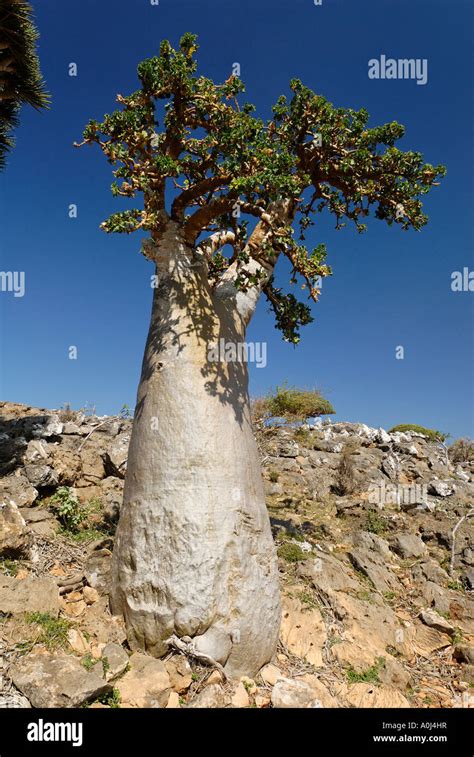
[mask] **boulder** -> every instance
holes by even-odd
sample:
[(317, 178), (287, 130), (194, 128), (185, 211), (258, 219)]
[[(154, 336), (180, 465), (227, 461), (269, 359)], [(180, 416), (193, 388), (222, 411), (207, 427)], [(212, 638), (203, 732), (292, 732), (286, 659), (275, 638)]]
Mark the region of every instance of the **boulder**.
[(50, 511), (44, 508), (22, 508), (20, 512), (25, 521), (27, 530), (29, 532), (39, 536), (53, 537), (60, 528), (60, 523)]
[(435, 611), (428, 609), (424, 609), (420, 612), (419, 616), (425, 625), (452, 636), (455, 632), (454, 626), (447, 620)]
[(10, 668), (9, 674), (14, 684), (28, 699), (35, 708), (63, 708), (78, 707), (87, 702), (111, 691), (111, 687), (96, 671), (87, 671), (82, 665), (78, 658), (62, 654), (43, 652), (35, 652), (18, 659)]
[(111, 642), (105, 646), (102, 652), (102, 662), (106, 664), (103, 667), (106, 681), (113, 681), (125, 672), (129, 664), (129, 657), (127, 653), (121, 645)]
[(51, 467), (42, 463), (34, 463), (30, 464), (27, 464), (24, 469), (29, 482), (33, 487), (38, 488), (57, 486), (58, 482), (58, 477), (55, 470)]
[(175, 655), (165, 662), (165, 665), (170, 678), (171, 686), (174, 691), (180, 693), (185, 693), (191, 685), (192, 681), (192, 670), (186, 658), (182, 655)]
[(353, 549), (348, 552), (349, 558), (356, 569), (358, 570), (370, 580), (376, 589), (382, 592), (387, 592), (400, 590), (401, 585), (398, 579), (386, 564), (385, 558), (376, 552), (365, 548)]
[(85, 575), (87, 582), (92, 588), (96, 589), (99, 594), (108, 594), (110, 590), (111, 572), (111, 552), (107, 549), (100, 549), (92, 553), (87, 559), (85, 567)]
[(17, 615), (29, 612), (36, 612), (47, 613), (55, 617), (59, 615), (59, 594), (56, 582), (50, 577), (41, 577), (37, 578), (31, 575), (21, 580), (0, 575), (0, 613), (6, 614)]
[(108, 476), (115, 476), (124, 479), (126, 471), (126, 465), (128, 457), (128, 450), (130, 442), (130, 437), (127, 433), (118, 437), (114, 441), (103, 455), (105, 470)]
[(0, 503), (0, 558), (16, 558), (28, 556), (29, 550), (29, 541), (25, 522), (16, 505), (8, 503)]
[(460, 663), (465, 664), (474, 665), (474, 646), (468, 644), (462, 643), (455, 646), (453, 653), (453, 658)]
[(239, 708), (244, 708), (250, 706), (250, 701), (248, 693), (243, 683), (240, 680), (234, 687), (234, 689), (231, 695), (231, 703), (232, 707)]
[(11, 689), (7, 692), (4, 691), (0, 692), (0, 709), (9, 708), (31, 708), (30, 703), (27, 698), (14, 689)]
[(392, 550), (394, 551), (403, 558), (417, 557), (421, 557), (427, 554), (427, 547), (420, 537), (414, 534), (408, 533), (401, 533), (395, 535), (392, 540)]
[(43, 441), (39, 439), (34, 439), (29, 441), (24, 456), (24, 461), (29, 464), (44, 461), (48, 459), (48, 453), (47, 444)]
[[(273, 689), (271, 697), (271, 702), (274, 708), (301, 708), (320, 707), (324, 706), (321, 700), (321, 690), (317, 690), (313, 684), (307, 681), (299, 679), (280, 678), (276, 683)], [(326, 692), (330, 697), (329, 692)]]
[(432, 480), (428, 486), (428, 492), (433, 495), (440, 497), (446, 497), (450, 496), (456, 492), (456, 486), (454, 481), (438, 480)]
[(114, 684), (120, 693), (122, 706), (134, 708), (162, 708), (166, 707), (171, 689), (170, 678), (163, 662), (141, 653), (133, 653), (129, 659), (130, 669)]
[(282, 677), (281, 670), (276, 666), (270, 663), (261, 669), (259, 674), (265, 683), (271, 686), (275, 685), (278, 679)]
[(205, 687), (205, 688), (192, 699), (188, 706), (190, 708), (220, 708), (225, 706), (225, 695), (221, 685), (216, 683)]
[(0, 502), (6, 502), (14, 504), (18, 507), (29, 507), (34, 503), (38, 496), (38, 491), (30, 483), (22, 471), (19, 469), (13, 474), (5, 477), (0, 480)]
[(311, 580), (313, 586), (324, 593), (331, 591), (347, 591), (356, 590), (359, 586), (358, 582), (354, 577), (350, 568), (340, 561), (329, 554), (319, 552), (317, 558), (313, 560), (306, 560), (299, 565), (297, 569), (297, 576)]

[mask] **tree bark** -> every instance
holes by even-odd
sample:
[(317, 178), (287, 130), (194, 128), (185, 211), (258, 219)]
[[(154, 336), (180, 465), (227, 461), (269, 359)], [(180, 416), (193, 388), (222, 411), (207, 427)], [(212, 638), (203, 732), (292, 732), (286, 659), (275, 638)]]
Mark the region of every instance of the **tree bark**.
[(150, 329), (145, 352), (130, 445), (123, 504), (114, 548), (112, 610), (125, 616), (130, 646), (160, 656), (168, 650), (164, 641), (172, 635), (193, 637), (195, 648), (221, 663), (229, 676), (254, 675), (274, 654), (279, 632), (280, 614), (277, 562), (264, 497), (259, 458), (250, 420), (247, 367), (244, 362), (211, 362), (208, 350), (221, 339), (238, 344), (245, 340), (245, 324), (234, 303), (224, 297), (214, 297), (207, 280), (207, 262), (184, 243), (178, 224), (171, 224), (156, 250), (158, 285), (154, 294)]

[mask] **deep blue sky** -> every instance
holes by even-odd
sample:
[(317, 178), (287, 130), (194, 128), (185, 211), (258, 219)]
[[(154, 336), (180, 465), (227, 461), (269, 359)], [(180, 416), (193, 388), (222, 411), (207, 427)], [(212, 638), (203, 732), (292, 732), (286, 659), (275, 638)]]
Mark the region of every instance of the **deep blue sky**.
[[(324, 0), (320, 8), (310, 0), (163, 0), (156, 7), (146, 0), (82, 0), (77, 4), (61, 0), (32, 0), (41, 34), (39, 53), (53, 103), (50, 112), (23, 111), (15, 149), (0, 180), (1, 270), (26, 271), (26, 296), (2, 292), (1, 398), (46, 407), (57, 407), (66, 401), (77, 407), (92, 402), (100, 413), (116, 413), (125, 402), (133, 407), (149, 317), (151, 264), (140, 256), (138, 236), (104, 235), (98, 224), (122, 204), (110, 195), (111, 169), (97, 148), (73, 149), (87, 119), (112, 111), (116, 92), (127, 94), (137, 87), (136, 64), (156, 52), (163, 37), (176, 43), (185, 30), (199, 34), (201, 72), (220, 81), (228, 78), (233, 62), (240, 62), (249, 98), (264, 117), (294, 76), (339, 106), (367, 107), (373, 125), (396, 119), (407, 127), (401, 148), (421, 150), (428, 162), (447, 164), (448, 176), (425, 202), (431, 222), (420, 232), (405, 232), (372, 219), (366, 234), (358, 236), (350, 227), (336, 233), (332, 219), (321, 219), (310, 243), (326, 242), (334, 276), (324, 282), (320, 303), (314, 308), (315, 322), (302, 330), (302, 340), (297, 349), (283, 342), (263, 301), (249, 332), (249, 339), (268, 341), (268, 368), (251, 368), (251, 391), (255, 396), (282, 382), (321, 388), (337, 408), (337, 418), (387, 427), (400, 422), (416, 422), (461, 436), (473, 432), (473, 292), (451, 292), (451, 273), (466, 266), (472, 271), (472, 82), (471, 67), (472, 3), (468, 0)], [(420, 86), (414, 81), (368, 80), (367, 61), (382, 54), (397, 58), (428, 58), (428, 85)], [(78, 219), (68, 219), (68, 204), (78, 204)], [(78, 64), (78, 78), (68, 77), (69, 62)], [(68, 346), (78, 347), (78, 360), (68, 360)], [(405, 347), (405, 360), (395, 360), (396, 345)]]

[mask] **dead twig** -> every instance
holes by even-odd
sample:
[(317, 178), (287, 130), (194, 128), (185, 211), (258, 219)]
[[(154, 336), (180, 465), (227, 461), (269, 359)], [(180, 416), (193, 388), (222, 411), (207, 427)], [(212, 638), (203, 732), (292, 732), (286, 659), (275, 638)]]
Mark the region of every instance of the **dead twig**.
[(450, 575), (453, 576), (454, 569), (455, 555), (456, 533), (457, 531), (464, 521), (470, 517), (474, 516), (474, 509), (471, 509), (457, 522), (452, 531), (452, 543), (451, 550), (450, 571)]

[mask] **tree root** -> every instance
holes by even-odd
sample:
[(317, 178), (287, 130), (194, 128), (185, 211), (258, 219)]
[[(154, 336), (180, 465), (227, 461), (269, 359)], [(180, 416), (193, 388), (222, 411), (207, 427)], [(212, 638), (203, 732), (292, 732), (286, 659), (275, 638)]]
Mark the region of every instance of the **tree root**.
[(193, 640), (188, 637), (184, 637), (181, 639), (174, 634), (164, 642), (181, 654), (191, 657), (201, 662), (217, 669), (223, 676), (225, 681), (229, 681), (229, 678), (222, 665), (215, 660), (210, 656), (200, 652), (195, 649), (193, 644)]

